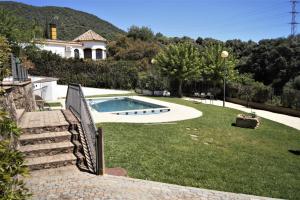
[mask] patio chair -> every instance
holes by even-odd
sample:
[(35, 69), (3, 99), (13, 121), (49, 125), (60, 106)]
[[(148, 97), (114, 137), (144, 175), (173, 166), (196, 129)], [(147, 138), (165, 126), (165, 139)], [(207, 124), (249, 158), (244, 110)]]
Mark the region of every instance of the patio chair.
[(209, 99), (211, 104), (213, 104), (214, 96), (210, 91), (209, 93), (208, 91), (207, 96)]
[(201, 100), (205, 100), (206, 103), (206, 96), (204, 92), (201, 92), (200, 97)]

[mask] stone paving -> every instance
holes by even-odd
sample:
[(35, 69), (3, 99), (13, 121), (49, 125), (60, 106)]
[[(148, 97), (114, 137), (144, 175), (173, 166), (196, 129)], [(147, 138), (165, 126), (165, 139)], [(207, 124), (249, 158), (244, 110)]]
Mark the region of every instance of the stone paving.
[(29, 128), (40, 127), (55, 126), (59, 126), (68, 125), (70, 124), (66, 121), (64, 116), (60, 110), (55, 110), (57, 111), (52, 111), (32, 112), (26, 112), (23, 116), (19, 125), (20, 128)]
[(97, 176), (84, 172), (79, 171), (75, 166), (68, 166), (55, 169), (51, 169), (34, 171), (31, 173), (31, 177), (26, 179), (26, 183), (33, 195), (32, 199), (41, 200), (92, 200), (106, 200), (110, 199), (127, 200), (159, 199), (164, 200), (177, 200), (181, 199), (198, 200), (257, 200), (271, 199), (269, 198), (224, 192), (181, 186), (156, 182), (109, 175), (101, 176)]

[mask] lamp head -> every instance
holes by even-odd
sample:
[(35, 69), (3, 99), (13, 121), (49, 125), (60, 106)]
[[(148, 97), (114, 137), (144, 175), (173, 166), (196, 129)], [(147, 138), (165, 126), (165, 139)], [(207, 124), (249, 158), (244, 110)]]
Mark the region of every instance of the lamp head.
[(229, 55), (230, 54), (226, 51), (222, 51), (221, 56), (223, 58), (227, 58)]

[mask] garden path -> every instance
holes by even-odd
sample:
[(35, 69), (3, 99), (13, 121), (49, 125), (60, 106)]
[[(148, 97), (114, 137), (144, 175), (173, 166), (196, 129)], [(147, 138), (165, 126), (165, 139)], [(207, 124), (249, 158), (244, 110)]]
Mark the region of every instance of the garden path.
[[(300, 130), (300, 118), (282, 114), (272, 112), (263, 110), (248, 108), (244, 106), (237, 104), (229, 102), (225, 102), (225, 105), (226, 107), (235, 109), (240, 110), (247, 113), (254, 112), (259, 116), (276, 122), (289, 126), (298, 130)], [(219, 100), (211, 100), (213, 101), (207, 100), (202, 100), (195, 98), (184, 98), (185, 100), (192, 101), (200, 102), (206, 104), (210, 104), (218, 106), (223, 106), (223, 101)]]

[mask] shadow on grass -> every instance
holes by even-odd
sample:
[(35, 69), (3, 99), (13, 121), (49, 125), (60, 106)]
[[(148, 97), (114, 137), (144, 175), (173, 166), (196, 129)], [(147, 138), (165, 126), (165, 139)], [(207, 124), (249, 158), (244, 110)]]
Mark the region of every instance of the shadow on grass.
[(298, 155), (299, 157), (300, 153), (300, 150), (288, 150), (289, 152), (295, 155)]

